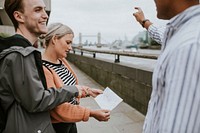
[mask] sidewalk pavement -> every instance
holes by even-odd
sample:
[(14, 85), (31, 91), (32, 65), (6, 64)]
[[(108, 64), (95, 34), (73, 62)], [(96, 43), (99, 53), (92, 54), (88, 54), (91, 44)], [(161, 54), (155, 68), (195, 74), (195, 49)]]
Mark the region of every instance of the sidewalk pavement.
[[(100, 122), (95, 119), (91, 117), (90, 117), (89, 121), (85, 122), (77, 122), (78, 133), (142, 133), (142, 128), (144, 121), (145, 116), (127, 104), (123, 102), (122, 102), (113, 110), (111, 112), (111, 117), (109, 121), (107, 122)], [(77, 75), (79, 80), (79, 84), (81, 85), (85, 85), (90, 87), (92, 88), (103, 89), (105, 89), (101, 86), (91, 78), (88, 76), (83, 72), (77, 68), (77, 67), (70, 63), (70, 64)], [(81, 105), (92, 109), (99, 109), (99, 108), (97, 104), (94, 100), (94, 99), (90, 97), (88, 98), (82, 98), (81, 101)]]

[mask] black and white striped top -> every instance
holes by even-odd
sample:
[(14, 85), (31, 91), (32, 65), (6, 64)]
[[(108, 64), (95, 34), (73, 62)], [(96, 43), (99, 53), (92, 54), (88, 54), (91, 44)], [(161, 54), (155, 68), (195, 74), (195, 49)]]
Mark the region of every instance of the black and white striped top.
[[(67, 86), (74, 85), (76, 84), (76, 79), (73, 75), (66, 67), (62, 62), (61, 60), (59, 64), (56, 64), (43, 60), (43, 65), (44, 65), (49, 68), (52, 68), (58, 75), (61, 79), (63, 81), (64, 85), (69, 85)], [(78, 104), (78, 103), (75, 97), (71, 99), (70, 102), (72, 104)]]
[(61, 60), (60, 63), (61, 64), (56, 64), (43, 60), (43, 65), (47, 66), (48, 67), (53, 69), (58, 75), (61, 79), (65, 85), (74, 85), (76, 84), (76, 80), (72, 73), (68, 70), (62, 62)]

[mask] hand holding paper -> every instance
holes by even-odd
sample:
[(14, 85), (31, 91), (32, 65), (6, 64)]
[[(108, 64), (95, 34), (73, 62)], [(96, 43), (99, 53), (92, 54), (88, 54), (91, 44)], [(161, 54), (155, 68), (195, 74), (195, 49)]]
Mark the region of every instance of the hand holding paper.
[(104, 90), (103, 94), (98, 95), (95, 99), (95, 100), (102, 110), (103, 109), (113, 110), (117, 105), (123, 101), (123, 99), (122, 99), (108, 87)]
[(94, 98), (99, 95), (103, 93), (103, 91), (99, 89), (89, 89), (89, 93), (91, 97), (92, 96)]

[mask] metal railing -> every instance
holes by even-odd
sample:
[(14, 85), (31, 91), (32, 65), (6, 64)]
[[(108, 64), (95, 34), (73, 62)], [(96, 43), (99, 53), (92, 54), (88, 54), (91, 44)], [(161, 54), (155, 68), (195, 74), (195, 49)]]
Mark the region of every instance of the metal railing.
[(78, 47), (73, 47), (73, 50), (72, 50), (75, 55), (76, 52), (80, 52), (83, 57), (84, 52), (85, 53), (88, 53), (93, 55), (93, 58), (96, 58), (96, 54), (99, 53), (106, 54), (110, 54), (115, 55), (115, 59), (114, 62), (116, 63), (120, 62), (120, 56), (125, 56), (136, 57), (140, 58), (153, 59), (157, 59), (158, 57), (158, 55), (156, 54), (150, 54), (135, 52), (124, 51), (104, 50), (97, 50), (84, 48)]

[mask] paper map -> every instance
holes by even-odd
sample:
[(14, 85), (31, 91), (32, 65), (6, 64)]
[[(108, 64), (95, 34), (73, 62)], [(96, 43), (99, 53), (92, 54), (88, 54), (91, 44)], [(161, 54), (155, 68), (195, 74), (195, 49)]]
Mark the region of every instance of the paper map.
[(106, 88), (103, 93), (103, 94), (98, 95), (95, 99), (95, 100), (102, 110), (103, 109), (107, 109), (111, 111), (112, 110), (120, 103), (124, 100), (122, 99), (108, 87), (106, 87)]

